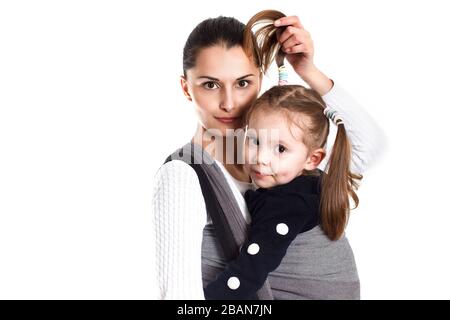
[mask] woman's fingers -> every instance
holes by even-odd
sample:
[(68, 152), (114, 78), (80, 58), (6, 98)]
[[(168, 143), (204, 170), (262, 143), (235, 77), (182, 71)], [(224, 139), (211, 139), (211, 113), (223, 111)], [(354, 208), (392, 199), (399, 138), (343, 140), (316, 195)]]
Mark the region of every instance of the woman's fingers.
[(293, 35), (290, 37), (281, 44), (281, 47), (283, 51), (285, 51), (290, 48), (301, 43), (302, 42), (298, 41), (294, 35)]
[(306, 39), (310, 38), (310, 35), (308, 31), (302, 28), (298, 28), (290, 26), (280, 33), (277, 33), (280, 35), (277, 37), (280, 44), (281, 44), (285, 42), (286, 40), (292, 36), (296, 37), (298, 41), (306, 41)]
[(306, 53), (308, 52), (308, 48), (307, 46), (303, 44), (299, 44), (299, 45), (294, 46), (287, 49), (284, 51), (290, 54), (301, 53)]
[(300, 22), (299, 18), (296, 16), (287, 16), (289, 17), (284, 17), (274, 21), (274, 25), (277, 27), (284, 26), (288, 26), (290, 25), (299, 28), (303, 28), (302, 24)]
[(279, 29), (277, 30), (279, 34), (278, 39), (279, 43), (282, 44), (295, 33), (294, 27), (288, 27), (284, 29), (286, 30)]
[(285, 50), (296, 45), (303, 44), (307, 46), (309, 46), (312, 42), (310, 35), (305, 29), (300, 29), (294, 28), (295, 30), (289, 29), (291, 30), (285, 30), (280, 36), (279, 41), (283, 49), (284, 50)]
[(314, 45), (310, 33), (304, 29), (297, 16), (291, 16), (279, 19), (273, 23), (277, 27), (281, 27), (276, 30), (277, 39), (280, 44), (283, 51), (287, 54), (286, 58), (293, 67), (297, 74), (301, 76), (304, 75), (305, 70), (309, 69), (313, 65)]

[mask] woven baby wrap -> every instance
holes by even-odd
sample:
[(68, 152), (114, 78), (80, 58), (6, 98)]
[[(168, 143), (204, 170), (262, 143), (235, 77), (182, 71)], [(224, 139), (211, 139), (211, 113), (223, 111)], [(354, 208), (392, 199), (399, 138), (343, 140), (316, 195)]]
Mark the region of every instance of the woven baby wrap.
[[(265, 300), (312, 299), (360, 299), (359, 280), (352, 250), (345, 236), (336, 241), (330, 241), (319, 226), (298, 235), (288, 249), (279, 267), (271, 273), (261, 289), (257, 292), (255, 299)], [(205, 226), (203, 231), (202, 252), (202, 274), (204, 287), (218, 275), (225, 267), (228, 262), (234, 260), (238, 254), (241, 245), (245, 242), (248, 228), (247, 224), (222, 171), (211, 156), (200, 146), (191, 142), (176, 151), (166, 159), (165, 163), (172, 160), (181, 160), (187, 163), (196, 171), (200, 183), (208, 214), (213, 222)]]

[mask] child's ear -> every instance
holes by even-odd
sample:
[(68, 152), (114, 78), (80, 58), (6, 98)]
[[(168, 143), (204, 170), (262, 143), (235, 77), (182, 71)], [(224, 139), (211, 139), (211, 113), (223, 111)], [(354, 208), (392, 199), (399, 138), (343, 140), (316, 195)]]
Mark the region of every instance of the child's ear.
[(326, 152), (323, 148), (320, 148), (313, 150), (309, 157), (308, 158), (305, 164), (305, 170), (312, 170), (316, 169), (324, 158), (325, 158)]
[(186, 77), (183, 75), (181, 76), (180, 77), (180, 83), (184, 94), (189, 101), (192, 101), (192, 98), (189, 92), (187, 81)]

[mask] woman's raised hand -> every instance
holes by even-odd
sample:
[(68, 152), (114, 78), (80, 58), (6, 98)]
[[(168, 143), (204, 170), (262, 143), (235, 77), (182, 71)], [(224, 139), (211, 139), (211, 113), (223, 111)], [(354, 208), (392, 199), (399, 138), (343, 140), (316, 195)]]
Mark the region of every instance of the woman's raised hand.
[(275, 27), (284, 27), (277, 30), (277, 37), (282, 49), (286, 54), (286, 58), (298, 75), (313, 89), (322, 95), (326, 94), (333, 86), (333, 82), (315, 66), (313, 61), (314, 53), (314, 48), (313, 41), (309, 32), (305, 30), (297, 16), (289, 16), (278, 19), (274, 23)]
[(273, 23), (277, 27), (285, 27), (282, 29), (277, 30), (277, 37), (282, 49), (286, 54), (286, 58), (299, 76), (303, 78), (304, 75), (314, 68), (313, 58), (314, 54), (314, 48), (313, 41), (309, 32), (305, 30), (297, 16), (289, 16), (278, 19)]

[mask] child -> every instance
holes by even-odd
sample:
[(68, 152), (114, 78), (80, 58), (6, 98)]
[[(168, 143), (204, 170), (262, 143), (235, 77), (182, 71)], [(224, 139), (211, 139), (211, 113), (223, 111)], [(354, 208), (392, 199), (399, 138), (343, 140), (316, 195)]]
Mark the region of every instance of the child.
[[(286, 75), (282, 65), (283, 57), (280, 51), (276, 57), (280, 73), (280, 83), (263, 94), (251, 107), (246, 116), (245, 168), (258, 189), (245, 192), (245, 198), (252, 220), (247, 240), (242, 246), (238, 257), (227, 265), (226, 269), (213, 281), (208, 284), (204, 291), (206, 299), (252, 299), (257, 290), (262, 286), (269, 273), (278, 267), (292, 241), (300, 234), (306, 232), (319, 225), (330, 240), (337, 240), (343, 235), (350, 208), (350, 196), (358, 206), (358, 198), (354, 190), (358, 187), (356, 181), (362, 177), (350, 173), (351, 145), (346, 134), (345, 125), (338, 115), (328, 110), (325, 103), (317, 92), (298, 85), (286, 85)], [(337, 135), (325, 173), (316, 168), (325, 157), (325, 145), (329, 131), (329, 118), (337, 127)], [(270, 45), (261, 48), (269, 48), (260, 54), (266, 70), (271, 61), (270, 57), (275, 50), (276, 42), (274, 38), (267, 36)], [(264, 31), (270, 31), (270, 25)]]

